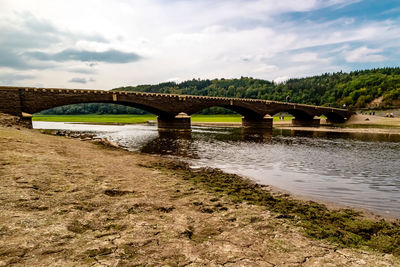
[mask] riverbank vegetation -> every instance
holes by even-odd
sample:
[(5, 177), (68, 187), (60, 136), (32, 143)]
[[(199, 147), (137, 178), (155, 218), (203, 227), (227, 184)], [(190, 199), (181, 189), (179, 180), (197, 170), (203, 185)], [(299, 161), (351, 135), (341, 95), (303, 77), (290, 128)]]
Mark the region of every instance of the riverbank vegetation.
[[(354, 71), (348, 73), (342, 72), (330, 73), (304, 78), (294, 78), (281, 83), (248, 77), (242, 77), (238, 79), (219, 79), (207, 80), (194, 79), (178, 83), (172, 82), (167, 82), (154, 85), (144, 85), (120, 87), (113, 90), (123, 90), (145, 92), (194, 95), (262, 99), (281, 101), (285, 101), (288, 95), (291, 102), (336, 107), (342, 107), (344, 103), (349, 108), (365, 108), (370, 107), (387, 108), (400, 105), (400, 67)], [(94, 103), (86, 103), (59, 107), (42, 112), (42, 114), (144, 114), (147, 113), (142, 110), (114, 104)], [(200, 114), (233, 114), (233, 111), (219, 107), (213, 107), (201, 111)]]

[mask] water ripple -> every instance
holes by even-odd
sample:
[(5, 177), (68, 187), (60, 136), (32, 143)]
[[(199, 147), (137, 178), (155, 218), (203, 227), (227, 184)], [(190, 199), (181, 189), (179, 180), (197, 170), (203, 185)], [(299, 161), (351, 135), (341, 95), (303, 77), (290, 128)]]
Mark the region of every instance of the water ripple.
[(36, 122), (35, 128), (69, 129), (80, 131), (94, 131), (98, 136), (108, 138), (132, 150), (173, 156), (189, 161), (194, 167), (206, 166), (219, 168), (227, 172), (235, 173), (249, 177), (261, 183), (275, 186), (295, 193), (331, 201), (341, 204), (365, 208), (380, 213), (400, 217), (400, 142), (392, 136), (379, 135), (341, 134), (314, 132), (299, 132), (278, 130), (268, 134), (264, 133), (244, 136), (239, 129), (233, 129), (198, 127), (194, 127), (191, 136), (172, 136), (164, 134), (159, 134), (154, 126), (133, 125), (121, 126), (97, 126), (92, 125)]

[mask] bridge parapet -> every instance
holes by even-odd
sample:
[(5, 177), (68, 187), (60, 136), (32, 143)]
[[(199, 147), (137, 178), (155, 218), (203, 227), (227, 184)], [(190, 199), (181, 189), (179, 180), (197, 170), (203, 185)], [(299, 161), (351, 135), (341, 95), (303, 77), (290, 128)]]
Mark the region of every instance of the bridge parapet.
[[(125, 105), (143, 109), (159, 116), (160, 125), (165, 124), (169, 121), (171, 125), (179, 125), (178, 121), (171, 122), (180, 118), (177, 114), (184, 113), (189, 117), (189, 127), (190, 125), (190, 115), (209, 107), (218, 106), (230, 109), (243, 115), (243, 126), (247, 128), (251, 126), (265, 128), (272, 127), (272, 120), (267, 115), (272, 116), (277, 113), (282, 112), (287, 112), (292, 114), (295, 118), (294, 124), (299, 124), (309, 123), (316, 125), (314, 117), (324, 115), (332, 122), (342, 122), (349, 118), (353, 113), (347, 110), (330, 107), (323, 107), (304, 104), (288, 103), (276, 101), (256, 99), (248, 99), (207, 96), (169, 94), (114, 90), (110, 91), (100, 90), (22, 87), (0, 87), (0, 112), (21, 116), (22, 112), (24, 112), (32, 114), (47, 109), (59, 106), (81, 103), (112, 103)], [(183, 128), (187, 128), (188, 117), (179, 121), (185, 121)]]

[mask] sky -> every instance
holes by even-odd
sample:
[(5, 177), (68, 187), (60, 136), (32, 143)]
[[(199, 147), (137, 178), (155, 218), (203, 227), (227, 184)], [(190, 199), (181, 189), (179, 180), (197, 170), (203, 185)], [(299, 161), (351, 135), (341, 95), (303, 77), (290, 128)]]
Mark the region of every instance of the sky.
[(281, 82), (291, 78), (303, 77), (325, 73), (384, 67), (398, 67), (400, 60), (400, 0), (211, 0), (77, 0), (0, 0), (0, 85), (17, 86), (67, 88), (110, 89), (122, 86), (145, 84), (155, 84), (168, 81), (181, 81), (193, 79), (238, 78), (242, 76), (271, 80)]

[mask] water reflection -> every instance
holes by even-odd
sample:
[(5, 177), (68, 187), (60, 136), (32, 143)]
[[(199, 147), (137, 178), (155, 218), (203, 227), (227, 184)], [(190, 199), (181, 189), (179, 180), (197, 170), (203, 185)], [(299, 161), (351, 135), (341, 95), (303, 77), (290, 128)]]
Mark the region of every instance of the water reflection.
[(301, 131), (288, 129), (258, 132), (239, 129), (199, 127), (194, 127), (191, 133), (178, 133), (158, 132), (155, 126), (136, 125), (116, 126), (43, 123), (34, 125), (36, 128), (81, 130), (87, 132), (90, 128), (100, 137), (105, 137), (126, 147), (131, 150), (177, 157), (188, 162), (193, 166), (203, 166), (219, 168), (227, 172), (235, 173), (249, 177), (261, 183), (276, 186), (290, 191), (294, 193), (327, 200), (346, 205), (361, 207), (372, 210), (376, 212), (400, 217), (400, 135), (380, 134), (342, 133), (313, 131)]
[(145, 144), (141, 147), (140, 152), (144, 153), (166, 155), (172, 155), (182, 157), (199, 158), (196, 154), (196, 149), (193, 148), (193, 141), (192, 137), (191, 132), (177, 132), (159, 131), (157, 137), (151, 140)]
[(263, 143), (264, 142), (266, 143), (271, 142), (273, 133), (273, 130), (271, 129), (262, 129), (260, 130), (243, 128), (242, 130), (241, 128), (241, 135), (242, 139), (240, 140), (246, 141)]
[[(158, 136), (148, 142), (141, 147), (140, 152), (144, 153), (166, 155), (170, 155), (188, 158), (197, 159), (199, 158), (197, 151), (199, 151), (198, 142), (195, 142), (191, 132), (177, 132), (159, 131)], [(206, 131), (209, 129), (202, 129), (194, 132), (196, 137), (199, 133), (211, 135), (209, 139), (224, 141), (230, 141), (234, 142), (241, 141), (263, 143), (271, 142), (273, 133), (272, 129), (270, 130), (257, 130), (259, 131), (244, 129), (239, 130), (237, 129), (228, 132)]]
[(324, 138), (331, 139), (335, 139), (339, 138), (344, 139), (350, 139), (368, 142), (400, 142), (400, 134), (381, 133), (363, 132), (365, 133), (355, 132), (345, 132), (323, 131), (309, 131), (290, 129), (274, 129), (274, 135), (282, 135), (296, 137)]

